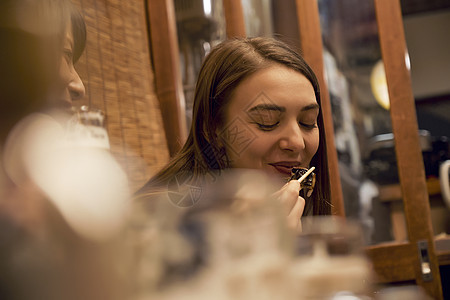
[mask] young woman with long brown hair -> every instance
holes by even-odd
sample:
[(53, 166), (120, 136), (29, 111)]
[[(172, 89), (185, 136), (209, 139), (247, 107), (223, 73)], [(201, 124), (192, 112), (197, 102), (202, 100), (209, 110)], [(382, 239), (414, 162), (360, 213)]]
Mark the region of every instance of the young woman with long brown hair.
[(239, 38), (225, 41), (214, 48), (206, 58), (200, 71), (196, 88), (193, 109), (193, 120), (188, 139), (179, 153), (175, 155), (168, 165), (151, 178), (136, 194), (138, 199), (151, 198), (156, 192), (166, 190), (175, 177), (178, 181), (200, 184), (210, 175), (216, 176), (224, 170), (232, 168), (257, 169), (285, 180), (289, 177), (293, 167), (309, 168), (314, 165), (317, 178), (316, 186), (310, 198), (305, 202), (305, 198), (299, 196), (300, 185), (295, 179), (282, 186), (277, 196), (288, 209), (288, 224), (292, 227), (298, 226), (301, 215), (330, 215), (330, 193), (325, 138), (318, 81), (312, 70), (298, 53), (282, 42), (271, 38)]

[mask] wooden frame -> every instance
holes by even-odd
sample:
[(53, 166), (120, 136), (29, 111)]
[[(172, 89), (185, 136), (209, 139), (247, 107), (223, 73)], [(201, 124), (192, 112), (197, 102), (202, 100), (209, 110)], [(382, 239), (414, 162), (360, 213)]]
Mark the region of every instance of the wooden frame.
[[(433, 232), (430, 217), (430, 209), (422, 154), (419, 139), (414, 99), (412, 91), (410, 75), (405, 63), (406, 47), (400, 4), (399, 0), (375, 0), (375, 5), (382, 55), (384, 63), (389, 94), (392, 125), (395, 139), (395, 147), (407, 227), (409, 242), (405, 245), (400, 244), (396, 245), (396, 250), (404, 249), (395, 255), (391, 251), (379, 259), (375, 259), (387, 248), (382, 246), (375, 246), (368, 249), (374, 264), (375, 269), (379, 271), (387, 266), (396, 264), (400, 259), (409, 261), (413, 266), (414, 273), (410, 275), (411, 266), (396, 267), (397, 271), (403, 272), (404, 280), (414, 280), (436, 299), (443, 299), (438, 262), (435, 251)], [(431, 270), (432, 280), (425, 280), (422, 271), (418, 245), (422, 241), (426, 241), (428, 245), (429, 266)], [(394, 277), (390, 278), (387, 273), (383, 280), (394, 281)]]

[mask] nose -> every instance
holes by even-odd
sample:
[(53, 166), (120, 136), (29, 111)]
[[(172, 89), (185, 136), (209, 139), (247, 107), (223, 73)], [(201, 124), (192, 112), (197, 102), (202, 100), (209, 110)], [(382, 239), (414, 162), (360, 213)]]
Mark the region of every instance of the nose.
[(282, 133), (282, 136), (279, 142), (280, 147), (282, 150), (286, 150), (294, 152), (297, 152), (305, 148), (305, 144), (303, 134), (301, 129), (298, 123), (296, 121), (288, 124), (287, 124)]
[(68, 88), (70, 95), (70, 97), (72, 101), (82, 99), (85, 95), (85, 87), (78, 73), (73, 68), (72, 73), (72, 79), (69, 83)]

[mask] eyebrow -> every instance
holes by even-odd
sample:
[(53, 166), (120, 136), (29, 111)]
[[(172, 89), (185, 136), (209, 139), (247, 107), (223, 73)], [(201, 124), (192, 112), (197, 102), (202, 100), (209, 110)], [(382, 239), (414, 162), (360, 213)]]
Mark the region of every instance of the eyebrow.
[[(248, 110), (249, 114), (251, 112), (262, 110), (277, 111), (281, 112), (285, 112), (287, 108), (272, 104), (260, 104), (258, 105), (257, 105)], [(318, 109), (321, 107), (316, 103), (312, 103), (314, 104), (305, 105), (307, 106), (302, 107), (301, 111), (305, 111)]]
[(279, 105), (269, 104), (261, 104), (257, 105), (248, 110), (249, 114), (251, 112), (262, 110), (277, 111), (281, 112), (285, 112), (286, 110), (286, 108), (278, 106)]
[(302, 111), (306, 111), (311, 110), (320, 109), (320, 107), (318, 103), (312, 103), (314, 104), (310, 104), (306, 106), (305, 106), (300, 110)]

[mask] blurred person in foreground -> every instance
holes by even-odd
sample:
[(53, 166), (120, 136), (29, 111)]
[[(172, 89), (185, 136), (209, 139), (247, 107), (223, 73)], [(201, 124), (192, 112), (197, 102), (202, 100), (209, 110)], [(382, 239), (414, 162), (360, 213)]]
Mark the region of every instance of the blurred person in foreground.
[[(68, 139), (66, 124), (70, 117), (69, 111), (74, 101), (84, 97), (84, 86), (73, 66), (85, 48), (86, 30), (83, 18), (68, 0), (1, 0), (0, 8), (0, 134), (0, 299), (122, 299), (122, 290), (114, 261), (118, 260), (108, 247), (115, 245), (114, 238), (118, 233), (127, 194), (125, 176), (109, 153), (78, 147)], [(111, 187), (111, 192), (105, 192), (105, 185), (120, 186), (120, 193), (112, 199), (111, 209), (102, 197), (117, 193), (117, 189)], [(114, 178), (94, 172), (106, 166), (110, 168), (102, 171), (117, 174)], [(111, 217), (119, 217), (118, 221), (111, 221)], [(84, 170), (77, 172), (76, 166)]]

